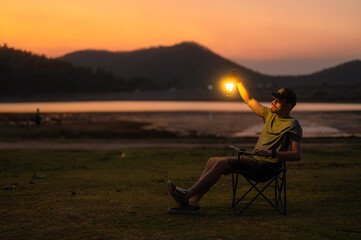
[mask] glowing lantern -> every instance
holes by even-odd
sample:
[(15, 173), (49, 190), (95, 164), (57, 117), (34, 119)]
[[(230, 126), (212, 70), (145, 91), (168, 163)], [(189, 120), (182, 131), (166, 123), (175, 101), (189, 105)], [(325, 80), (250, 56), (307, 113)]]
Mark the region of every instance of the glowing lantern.
[(223, 88), (226, 96), (230, 96), (233, 95), (235, 88), (235, 84), (233, 80), (234, 79), (226, 79), (223, 83)]
[(232, 83), (226, 83), (225, 85), (225, 89), (226, 93), (231, 93), (232, 92), (234, 88), (234, 84)]
[(239, 77), (237, 73), (235, 73), (232, 71), (229, 75), (221, 79), (220, 84), (220, 88), (226, 96), (234, 96), (237, 89), (237, 85), (236, 85), (239, 80)]

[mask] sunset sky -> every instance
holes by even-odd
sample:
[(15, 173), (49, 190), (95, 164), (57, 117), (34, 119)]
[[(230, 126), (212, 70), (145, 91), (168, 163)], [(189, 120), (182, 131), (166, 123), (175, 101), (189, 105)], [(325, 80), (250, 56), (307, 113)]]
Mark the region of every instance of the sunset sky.
[(194, 41), (227, 58), (258, 71), (271, 74), (295, 74), (308, 73), (350, 60), (361, 59), (361, 0), (256, 0), (252, 1), (232, 0), (217, 1), (213, 0), (143, 0), (133, 1), (111, 0), (20, 0), (8, 1), (0, 0), (0, 43), (52, 57), (57, 57), (76, 50), (85, 49), (104, 49), (114, 51), (128, 51), (162, 45), (168, 46), (185, 41)]

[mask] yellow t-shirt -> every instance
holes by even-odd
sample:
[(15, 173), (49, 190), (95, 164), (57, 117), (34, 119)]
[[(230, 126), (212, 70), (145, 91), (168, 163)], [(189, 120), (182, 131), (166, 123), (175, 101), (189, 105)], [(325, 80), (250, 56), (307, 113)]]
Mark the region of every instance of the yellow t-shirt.
[[(277, 116), (277, 114), (271, 112), (270, 108), (264, 107), (264, 120), (265, 124), (262, 132), (254, 148), (261, 148), (269, 150), (284, 151), (290, 150), (291, 146), (291, 140), (297, 142), (301, 142), (302, 138), (302, 129), (298, 121), (292, 117), (286, 118), (281, 118)], [(259, 160), (269, 162), (278, 162), (278, 158), (274, 158), (259, 156), (255, 156), (253, 157)]]

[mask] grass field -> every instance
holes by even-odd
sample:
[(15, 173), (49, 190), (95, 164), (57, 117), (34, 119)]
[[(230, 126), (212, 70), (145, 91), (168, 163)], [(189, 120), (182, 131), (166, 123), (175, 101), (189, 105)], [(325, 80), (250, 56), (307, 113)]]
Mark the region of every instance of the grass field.
[[(229, 149), (221, 148), (156, 148), (124, 149), (117, 151), (16, 151), (2, 150), (0, 156), (0, 186), (7, 186), (13, 190), (0, 189), (0, 239), (349, 239), (361, 239), (361, 202), (360, 198), (361, 166), (361, 144), (348, 145), (327, 145), (320, 147), (309, 145), (304, 148), (304, 155), (301, 162), (288, 163), (287, 184), (288, 215), (283, 216), (270, 207), (266, 202), (259, 200), (240, 216), (234, 216), (230, 205), (232, 197), (231, 184), (231, 176), (223, 177), (200, 202), (201, 214), (196, 216), (168, 215), (167, 208), (177, 206), (167, 190), (166, 183), (168, 178), (186, 189), (191, 186), (199, 176), (207, 158), (231, 153)], [(34, 172), (39, 178), (33, 178)]]

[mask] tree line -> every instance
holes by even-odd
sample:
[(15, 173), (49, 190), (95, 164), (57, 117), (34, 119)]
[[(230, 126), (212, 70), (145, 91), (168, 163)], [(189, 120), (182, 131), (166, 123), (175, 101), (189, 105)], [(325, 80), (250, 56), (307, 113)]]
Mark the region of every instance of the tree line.
[(30, 52), (12, 48), (4, 44), (0, 49), (0, 93), (7, 95), (25, 95), (73, 93), (102, 93), (123, 91), (133, 91), (139, 87), (148, 88), (152, 88), (149, 79), (138, 77), (134, 81), (130, 81), (99, 68), (93, 69), (86, 67), (77, 67), (68, 62), (57, 59), (51, 59), (44, 56), (37, 55)]

